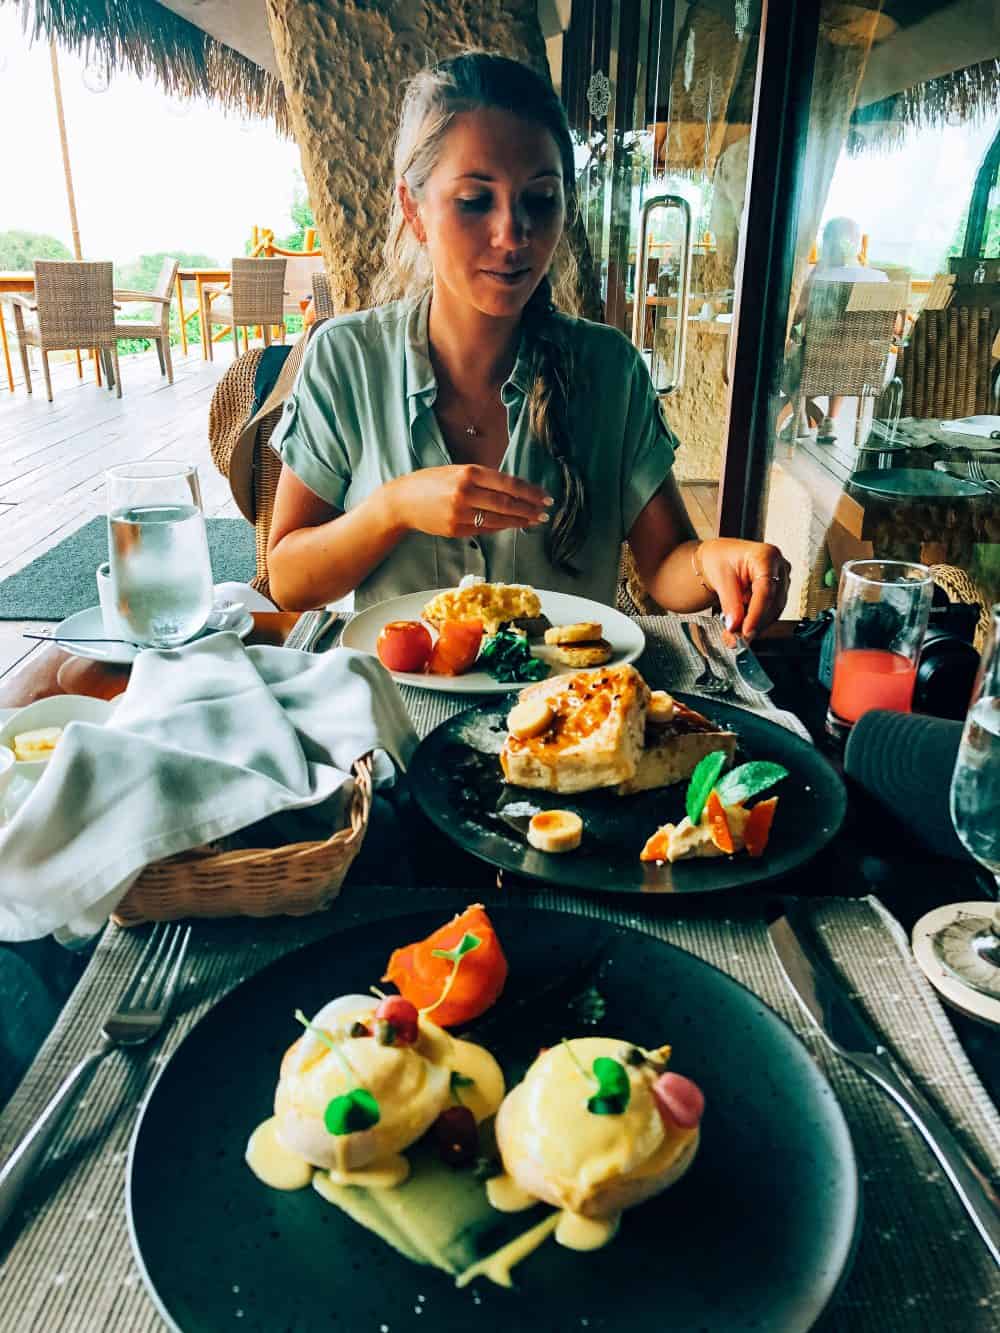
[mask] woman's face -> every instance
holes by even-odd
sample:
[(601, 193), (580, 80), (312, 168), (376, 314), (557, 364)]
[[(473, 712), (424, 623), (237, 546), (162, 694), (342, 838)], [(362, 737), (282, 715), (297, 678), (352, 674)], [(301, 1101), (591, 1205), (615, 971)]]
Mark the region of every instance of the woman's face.
[(402, 184), (399, 189), (405, 214), (419, 241), (427, 245), (436, 291), (491, 317), (518, 317), (548, 269), (563, 228), (565, 208), (561, 160), (556, 140), (546, 128), (503, 110), (484, 109), (456, 115), (444, 139), (442, 151), (418, 202)]

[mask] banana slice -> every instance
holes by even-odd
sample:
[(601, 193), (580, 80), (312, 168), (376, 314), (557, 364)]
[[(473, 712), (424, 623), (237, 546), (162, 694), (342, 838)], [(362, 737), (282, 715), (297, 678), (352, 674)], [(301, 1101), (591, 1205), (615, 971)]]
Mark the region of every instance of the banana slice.
[(582, 838), (583, 824), (580, 816), (573, 812), (561, 810), (547, 810), (534, 815), (530, 820), (527, 832), (527, 838), (530, 845), (543, 852), (556, 853), (574, 850), (579, 846)]
[(548, 702), (543, 699), (532, 698), (519, 703), (513, 708), (508, 716), (507, 725), (510, 735), (518, 739), (528, 739), (542, 734), (552, 725), (555, 715)]
[(651, 692), (646, 715), (647, 721), (654, 724), (663, 724), (672, 720), (675, 712), (674, 700), (670, 694), (662, 690), (655, 690)]
[(544, 637), (546, 644), (553, 645), (558, 645), (599, 640), (602, 636), (602, 625), (598, 622), (578, 622), (570, 625), (556, 626), (546, 629)]
[(47, 759), (51, 756), (62, 733), (63, 727), (49, 727), (21, 733), (13, 738), (12, 747), (17, 761), (35, 761)]

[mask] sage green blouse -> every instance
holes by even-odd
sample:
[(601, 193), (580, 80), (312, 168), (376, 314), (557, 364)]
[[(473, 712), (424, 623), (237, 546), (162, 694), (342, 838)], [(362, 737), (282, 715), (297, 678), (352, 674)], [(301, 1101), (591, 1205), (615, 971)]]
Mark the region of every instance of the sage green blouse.
[[(355, 591), (356, 609), (406, 593), (454, 586), (465, 573), (580, 595), (614, 606), (621, 544), (638, 515), (671, 471), (675, 442), (663, 418), (645, 363), (629, 341), (614, 328), (557, 314), (548, 323), (546, 336), (568, 340), (574, 361), (569, 413), (577, 463), (584, 480), (589, 507), (588, 536), (574, 559), (578, 576), (554, 567), (545, 551), (545, 524), (530, 530), (507, 530), (467, 540), (409, 533)], [(314, 493), (338, 511), (349, 511), (389, 480), (415, 470), (453, 463), (432, 410), (438, 388), (428, 352), (427, 327), (430, 295), (338, 317), (314, 333), (271, 443), (286, 465)], [(509, 442), (499, 469), (539, 485), (560, 502), (560, 468), (529, 431), (530, 352), (523, 339), (516, 362), (500, 393), (507, 411)]]

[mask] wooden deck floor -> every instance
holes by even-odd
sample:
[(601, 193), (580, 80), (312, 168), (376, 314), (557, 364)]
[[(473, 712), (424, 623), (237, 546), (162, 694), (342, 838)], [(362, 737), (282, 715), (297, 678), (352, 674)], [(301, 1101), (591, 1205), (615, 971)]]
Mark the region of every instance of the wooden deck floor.
[[(95, 385), (91, 372), (81, 382), (72, 363), (53, 368), (53, 403), (46, 402), (41, 374), (35, 375), (35, 393), (30, 398), (19, 383), (15, 392), (0, 391), (0, 580), (19, 570), (98, 514), (105, 513), (103, 469), (113, 464), (137, 459), (176, 458), (197, 463), (207, 515), (238, 516), (227, 484), (210, 461), (207, 436), (208, 407), (213, 388), (230, 361), (225, 350), (213, 364), (204, 362), (196, 348), (185, 358), (174, 355), (175, 381), (171, 387), (160, 373), (155, 352), (122, 359), (123, 398)], [(33, 645), (21, 637), (27, 623), (0, 620), (0, 675)]]
[[(95, 385), (91, 371), (81, 382), (72, 363), (53, 368), (53, 403), (46, 402), (41, 374), (37, 374), (34, 395), (30, 398), (19, 383), (14, 394), (0, 390), (0, 580), (19, 570), (105, 509), (103, 471), (109, 465), (142, 458), (180, 459), (197, 463), (207, 515), (238, 516), (228, 485), (210, 462), (207, 435), (208, 407), (215, 384), (231, 361), (225, 349), (214, 363), (205, 363), (195, 347), (186, 359), (175, 353), (175, 383), (171, 387), (160, 374), (155, 352), (122, 359), (123, 398)], [(681, 488), (698, 535), (706, 538), (714, 533), (717, 486), (689, 483)], [(28, 623), (0, 620), (0, 675), (31, 649), (32, 643), (21, 636)]]

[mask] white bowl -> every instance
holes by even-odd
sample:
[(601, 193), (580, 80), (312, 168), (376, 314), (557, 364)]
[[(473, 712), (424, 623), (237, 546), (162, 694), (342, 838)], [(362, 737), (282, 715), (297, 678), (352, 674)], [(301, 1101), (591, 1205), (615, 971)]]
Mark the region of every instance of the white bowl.
[[(36, 701), (13, 713), (0, 728), (0, 761), (4, 750), (13, 760), (13, 739), (21, 733), (47, 727), (65, 727), (71, 721), (83, 721), (103, 725), (113, 710), (113, 703), (88, 696), (58, 695)], [(40, 777), (49, 759), (45, 758), (36, 760), (14, 760), (12, 774), (31, 779)]]
[[(0, 799), (13, 778), (16, 762), (11, 750), (5, 746), (0, 748)], [(2, 798), (0, 803), (2, 807)]]

